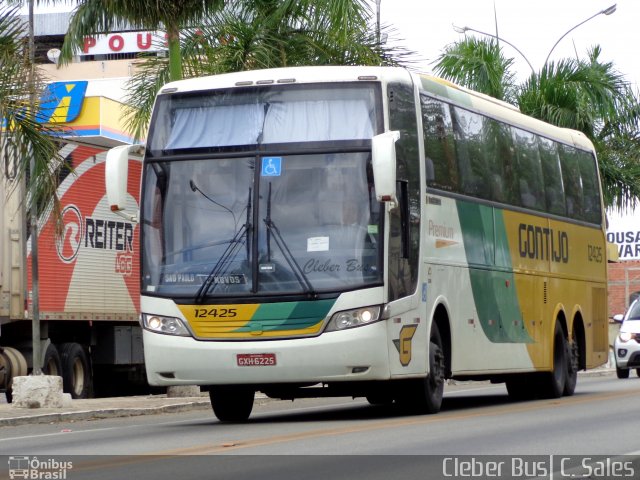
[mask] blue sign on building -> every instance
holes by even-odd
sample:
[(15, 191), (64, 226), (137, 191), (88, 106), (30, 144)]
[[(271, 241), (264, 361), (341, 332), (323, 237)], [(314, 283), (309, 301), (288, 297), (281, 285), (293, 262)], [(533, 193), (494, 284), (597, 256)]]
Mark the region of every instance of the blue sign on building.
[(80, 114), (87, 89), (88, 81), (69, 81), (65, 82), (55, 82), (48, 84), (41, 98), (40, 108), (37, 115), (37, 121), (40, 123), (67, 123), (76, 119)]

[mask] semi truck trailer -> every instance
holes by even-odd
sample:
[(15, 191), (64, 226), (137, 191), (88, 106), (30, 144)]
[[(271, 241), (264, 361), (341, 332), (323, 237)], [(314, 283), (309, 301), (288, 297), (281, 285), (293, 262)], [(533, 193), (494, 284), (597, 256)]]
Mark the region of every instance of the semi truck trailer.
[[(41, 338), (40, 344), (43, 373), (62, 376), (65, 391), (75, 398), (126, 392), (137, 385), (146, 386), (141, 329), (138, 322), (139, 300), (139, 272), (138, 225), (111, 212), (106, 197), (104, 176), (106, 148), (65, 142), (59, 151), (67, 164), (59, 178), (60, 219), (54, 216), (52, 206), (38, 217), (38, 300)], [(15, 169), (5, 163), (0, 188), (0, 388), (11, 402), (12, 383), (13, 377), (29, 374), (33, 368), (32, 326), (34, 295), (31, 274), (32, 270), (31, 239), (24, 204), (25, 183), (14, 176)], [(129, 161), (128, 201), (132, 211), (137, 211), (141, 166), (141, 158), (132, 157)]]

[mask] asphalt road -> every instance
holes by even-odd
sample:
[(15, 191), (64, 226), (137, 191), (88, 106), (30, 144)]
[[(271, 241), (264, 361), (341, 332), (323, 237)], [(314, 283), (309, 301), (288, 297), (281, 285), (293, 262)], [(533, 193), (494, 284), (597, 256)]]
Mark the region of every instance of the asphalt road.
[[(272, 401), (256, 407), (249, 422), (242, 424), (222, 424), (208, 411), (202, 411), (46, 425), (30, 425), (0, 428), (0, 454), (72, 462), (74, 468), (65, 473), (67, 479), (83, 478), (217, 478), (313, 478), (422, 479), (472, 476), (478, 478), (516, 478), (515, 473), (530, 474), (527, 478), (549, 478), (554, 469), (574, 467), (573, 473), (556, 478), (580, 478), (588, 474), (593, 478), (640, 478), (640, 463), (622, 455), (640, 455), (640, 423), (637, 419), (637, 405), (640, 398), (640, 379), (633, 375), (627, 381), (608, 376), (581, 377), (575, 396), (553, 400), (511, 402), (503, 385), (469, 384), (447, 387), (442, 413), (431, 416), (405, 415), (391, 408), (373, 407), (359, 399), (329, 399), (288, 402)], [(586, 455), (599, 466), (599, 455), (611, 456), (599, 471), (582, 464)], [(0, 478), (8, 471), (0, 458)], [(495, 464), (484, 464), (500, 454), (517, 457), (496, 457)], [(464, 475), (466, 467), (470, 473), (483, 473), (483, 477)], [(513, 460), (521, 470), (511, 471)], [(463, 463), (477, 457), (479, 463)]]

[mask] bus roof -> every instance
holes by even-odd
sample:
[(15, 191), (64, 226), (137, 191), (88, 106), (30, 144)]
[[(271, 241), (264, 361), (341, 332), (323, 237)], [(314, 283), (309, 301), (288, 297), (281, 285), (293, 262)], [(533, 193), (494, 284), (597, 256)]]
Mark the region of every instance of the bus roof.
[(410, 81), (410, 74), (407, 69), (395, 67), (339, 66), (310, 66), (308, 67), (293, 67), (244, 71), (182, 80), (170, 83), (164, 86), (160, 93), (178, 91), (185, 92), (242, 86), (288, 84), (294, 83), (299, 84), (325, 82), (348, 82), (372, 80), (382, 80), (389, 81), (398, 80), (406, 82)]

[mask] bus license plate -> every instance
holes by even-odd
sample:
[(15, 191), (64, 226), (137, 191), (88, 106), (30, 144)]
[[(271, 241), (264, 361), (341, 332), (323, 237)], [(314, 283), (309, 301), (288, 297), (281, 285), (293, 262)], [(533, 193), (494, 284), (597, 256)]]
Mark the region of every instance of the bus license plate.
[(273, 353), (263, 353), (259, 354), (237, 354), (237, 366), (272, 366), (276, 365), (276, 355)]

